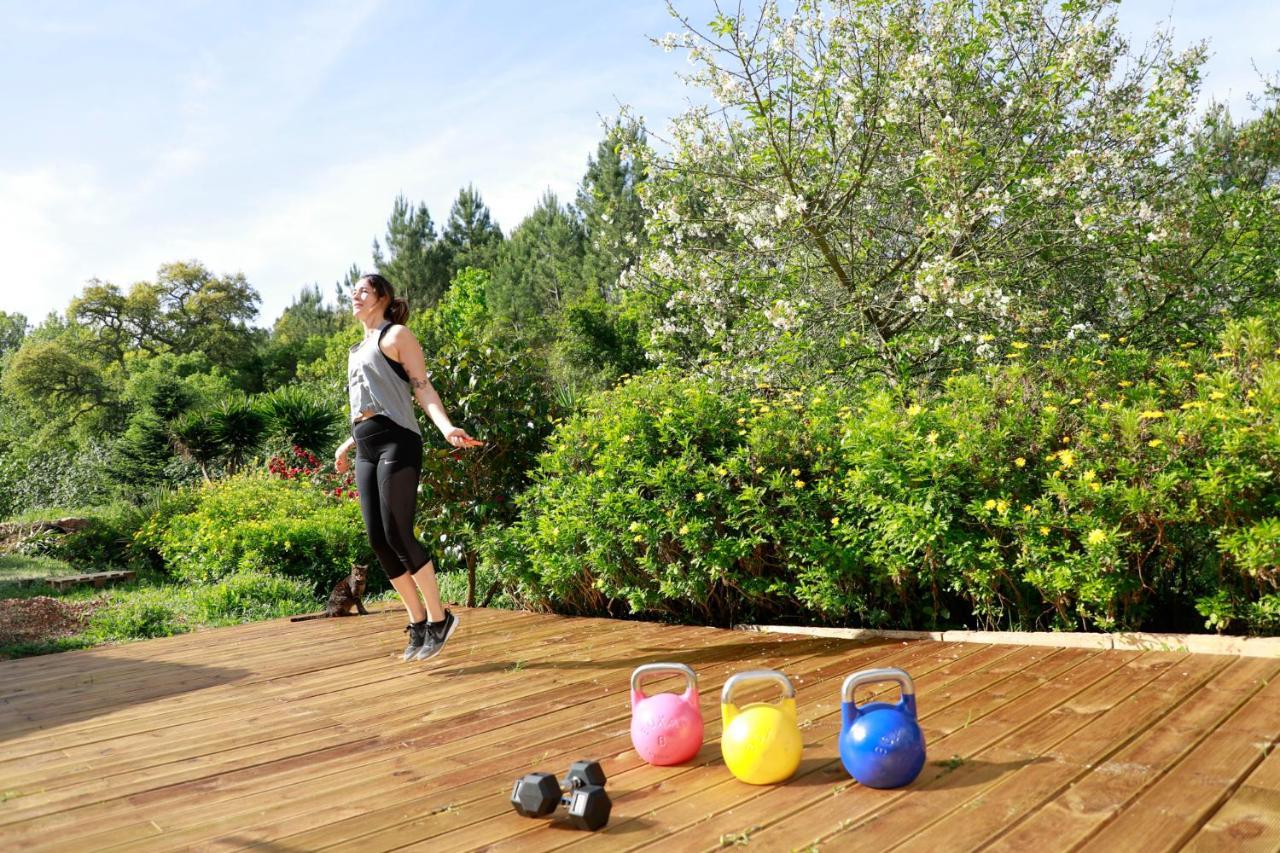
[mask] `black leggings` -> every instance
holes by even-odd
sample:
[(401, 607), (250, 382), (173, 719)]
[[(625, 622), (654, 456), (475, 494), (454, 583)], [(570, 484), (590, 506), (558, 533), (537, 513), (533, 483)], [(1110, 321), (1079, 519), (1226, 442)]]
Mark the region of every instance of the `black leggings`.
[(430, 561), (430, 556), (415, 537), (413, 526), (424, 443), (418, 434), (399, 425), (380, 414), (355, 423), (352, 431), (357, 450), (355, 474), (362, 514), (372, 547), (388, 578), (393, 580), (407, 572), (412, 575)]

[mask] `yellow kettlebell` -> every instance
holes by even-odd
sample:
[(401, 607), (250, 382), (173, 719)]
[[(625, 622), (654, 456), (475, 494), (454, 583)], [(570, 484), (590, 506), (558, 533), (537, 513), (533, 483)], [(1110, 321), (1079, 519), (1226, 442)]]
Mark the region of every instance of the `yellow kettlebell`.
[[(770, 784), (786, 780), (794, 774), (800, 763), (803, 746), (798, 726), (794, 687), (783, 673), (772, 670), (756, 670), (736, 674), (726, 681), (722, 693), (721, 707), (723, 726), (721, 749), (727, 767), (738, 779), (751, 784)], [(775, 704), (751, 703), (740, 709), (732, 701), (733, 692), (745, 683), (773, 680), (783, 689), (783, 698)]]

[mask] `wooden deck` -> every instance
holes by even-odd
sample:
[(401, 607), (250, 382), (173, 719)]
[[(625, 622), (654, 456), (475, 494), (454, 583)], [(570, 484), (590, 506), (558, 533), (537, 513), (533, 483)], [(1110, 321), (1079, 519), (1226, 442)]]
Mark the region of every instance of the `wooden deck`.
[[(754, 849), (1065, 850), (1280, 850), (1280, 659), (911, 642), (857, 642), (482, 610), (460, 611), (462, 626), (437, 664), (403, 664), (391, 654), (403, 644), (403, 618), (394, 612), (350, 619), (262, 623), (122, 646), (0, 663), (0, 849), (394, 849), (686, 849), (744, 845)], [(930, 755), (924, 773), (907, 789), (879, 791), (850, 782), (837, 758), (840, 683), (850, 671), (885, 665), (904, 667), (914, 676)], [(782, 669), (796, 682), (806, 753), (799, 772), (788, 784), (758, 788), (735, 781), (719, 759), (718, 694), (730, 673), (761, 666)], [(708, 735), (700, 756), (685, 767), (645, 766), (629, 747), (629, 674), (638, 663), (684, 661), (699, 673)], [(507, 802), (514, 778), (534, 769), (558, 773), (580, 757), (602, 759), (615, 808), (608, 828), (595, 834), (572, 830), (563, 820), (519, 818)]]

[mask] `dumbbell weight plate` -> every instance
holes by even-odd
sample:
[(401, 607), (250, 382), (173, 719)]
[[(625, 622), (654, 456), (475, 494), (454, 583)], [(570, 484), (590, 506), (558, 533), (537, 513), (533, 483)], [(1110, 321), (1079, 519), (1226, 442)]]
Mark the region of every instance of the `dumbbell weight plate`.
[(561, 789), (558, 781), (552, 773), (531, 773), (517, 780), (512, 791), (511, 802), (518, 814), (527, 817), (539, 817), (553, 813), (561, 800)]
[(575, 827), (593, 831), (607, 825), (611, 810), (611, 801), (603, 786), (595, 785), (585, 785), (568, 793), (568, 816)]
[(607, 780), (601, 765), (598, 761), (580, 760), (573, 762), (566, 778), (566, 786), (570, 789), (587, 785), (604, 786)]

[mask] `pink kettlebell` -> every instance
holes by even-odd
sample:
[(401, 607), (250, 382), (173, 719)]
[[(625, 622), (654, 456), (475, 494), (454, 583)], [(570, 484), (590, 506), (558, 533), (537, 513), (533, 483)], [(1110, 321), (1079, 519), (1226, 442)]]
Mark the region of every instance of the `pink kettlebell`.
[[(643, 759), (652, 765), (675, 765), (687, 761), (697, 754), (703, 742), (703, 722), (700, 709), (696, 675), (690, 667), (677, 663), (654, 663), (640, 666), (633, 673), (631, 680), (631, 702), (632, 710), (631, 735), (634, 748)], [(688, 685), (682, 694), (666, 692), (646, 697), (640, 687), (643, 677), (659, 673), (684, 675)]]

